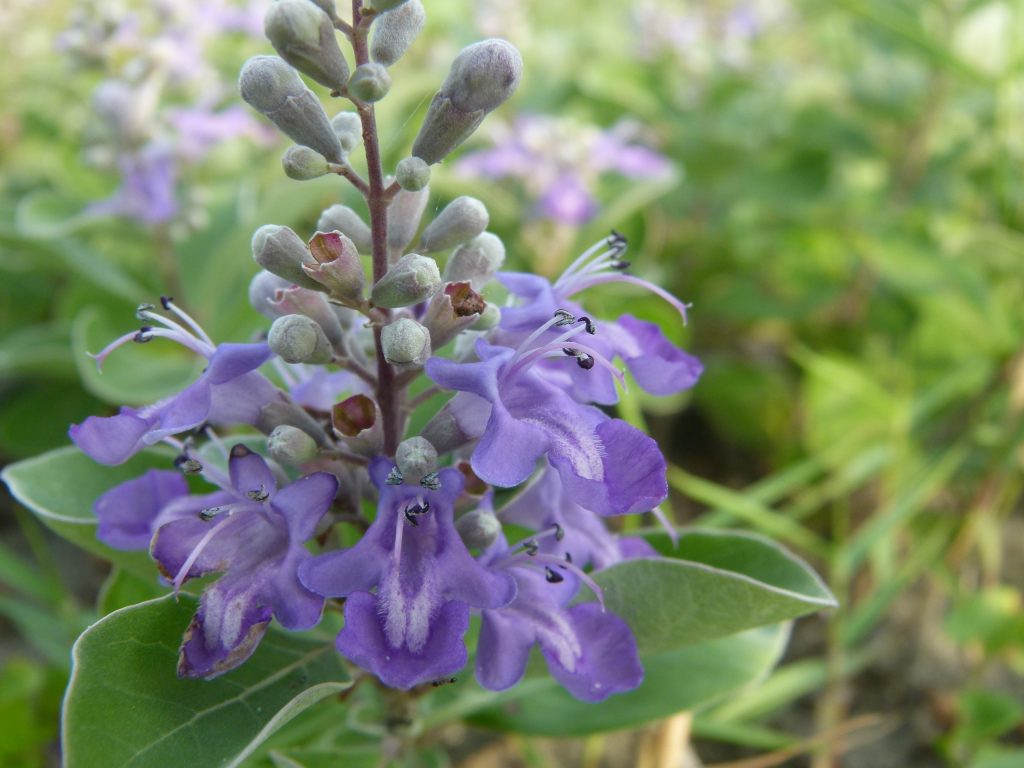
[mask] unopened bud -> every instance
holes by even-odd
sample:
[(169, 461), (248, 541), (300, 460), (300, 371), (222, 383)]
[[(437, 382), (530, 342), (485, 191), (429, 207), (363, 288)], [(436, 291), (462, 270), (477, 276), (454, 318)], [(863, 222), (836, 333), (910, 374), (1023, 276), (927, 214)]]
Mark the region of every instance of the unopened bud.
[(379, 12), (385, 12), (397, 8), (408, 0), (370, 0), (369, 5), (375, 10)]
[(418, 191), (424, 188), (429, 184), (430, 176), (430, 166), (418, 157), (407, 157), (400, 161), (396, 168), (395, 178), (401, 189), (409, 191)]
[(391, 86), (391, 78), (384, 66), (376, 63), (369, 63), (358, 66), (349, 81), (348, 86), (348, 93), (363, 102), (372, 103), (380, 100), (387, 94)]
[(289, 148), (282, 157), (282, 164), (285, 174), (293, 180), (309, 180), (323, 176), (329, 172), (328, 163), (324, 157), (308, 147), (297, 145)]
[(332, 21), (326, 12), (308, 0), (274, 0), (265, 17), (264, 32), (278, 53), (288, 64), (310, 76), (315, 81), (335, 91), (343, 87), (348, 77), (348, 65), (338, 45)]
[(315, 441), (305, 431), (289, 425), (282, 425), (275, 428), (267, 438), (267, 446), (270, 456), (280, 463), (292, 465), (300, 465), (314, 459), (318, 452), (318, 447)]
[(381, 344), (386, 361), (401, 371), (414, 370), (422, 367), (431, 354), (431, 339), (429, 331), (423, 325), (409, 318), (402, 318), (381, 328)]
[(311, 278), (328, 289), (333, 296), (351, 301), (361, 298), (365, 283), (365, 276), (362, 263), (355, 246), (349, 238), (338, 232), (317, 232), (309, 242), (309, 250), (315, 265), (303, 264), (303, 270)]
[(486, 228), (489, 222), (489, 216), (486, 208), (482, 202), (475, 198), (467, 196), (460, 196), (451, 201), (431, 223), (427, 226), (422, 235), (419, 248), (426, 252), (442, 251), (480, 235)]
[(486, 331), (495, 327), (501, 321), (501, 312), (499, 307), (495, 304), (491, 303), (487, 303), (483, 311), (479, 316), (476, 322), (471, 325), (470, 329), (474, 331)]
[(400, 59), (425, 26), (426, 15), (421, 0), (408, 0), (394, 9), (381, 14), (374, 22), (371, 49), (372, 60), (385, 66), (391, 66)]
[(362, 139), (362, 123), (357, 113), (344, 111), (335, 115), (331, 120), (332, 127), (340, 142), (343, 151), (347, 156), (359, 145)]
[(422, 320), (429, 330), (434, 349), (439, 349), (453, 339), (463, 330), (475, 324), (487, 306), (485, 300), (471, 288), (468, 282), (447, 283), (443, 290), (433, 296)]
[(322, 329), (332, 346), (339, 347), (344, 344), (343, 330), (334, 306), (327, 299), (324, 293), (299, 287), (291, 287), (277, 292), (270, 306), (277, 311), (279, 316), (295, 314), (302, 315), (314, 321)]
[(294, 231), (287, 227), (275, 225), (264, 225), (255, 232), (252, 239), (252, 251), (254, 260), (263, 268), (297, 285), (314, 290), (322, 290), (322, 286), (306, 275), (302, 268), (303, 264), (313, 264), (314, 262), (305, 244)]
[(412, 437), (401, 442), (396, 449), (395, 462), (406, 483), (416, 484), (424, 477), (436, 471), (438, 466), (438, 453), (432, 444), (423, 437)]
[(327, 232), (336, 231), (345, 235), (353, 242), (360, 253), (369, 253), (372, 249), (372, 239), (371, 230), (359, 214), (349, 207), (339, 204), (335, 204), (323, 211), (317, 223), (318, 231)]
[(522, 71), (522, 59), (517, 49), (505, 40), (491, 39), (468, 46), (456, 58), (446, 79), (434, 97), (413, 146), (412, 153), (430, 164), (440, 161), (473, 133), (487, 114), (508, 99), (518, 85)]
[(421, 219), (429, 198), (429, 186), (416, 191), (399, 190), (390, 204), (388, 210), (387, 244), (390, 251), (402, 252), (412, 241), (419, 229)]
[(249, 303), (255, 310), (269, 319), (274, 320), (280, 315), (271, 304), (277, 291), (288, 288), (292, 283), (266, 270), (261, 270), (254, 276), (249, 285), (248, 293)]
[(468, 419), (456, 409), (450, 407), (450, 400), (430, 420), (421, 431), (422, 436), (434, 446), (439, 453), (445, 453), (455, 450), (480, 437), (479, 424), (474, 423), (472, 417)]
[(389, 308), (400, 308), (419, 303), (429, 298), (437, 291), (441, 284), (440, 274), (436, 262), (431, 258), (416, 254), (407, 254), (398, 260), (373, 287), (371, 297), (375, 306)]
[(456, 522), (456, 529), (460, 537), (467, 548), (485, 550), (495, 542), (502, 530), (501, 522), (492, 511), (484, 509), (478, 509), (461, 516)]
[(330, 161), (338, 162), (342, 160), (341, 146), (318, 99), (303, 83), (296, 72), (280, 58), (271, 56), (257, 56), (249, 59), (244, 65), (239, 78), (240, 93), (245, 101), (268, 118), (283, 132), (297, 143), (308, 147), (318, 152)]
[(469, 281), (475, 291), (480, 291), (502, 266), (505, 259), (505, 249), (501, 239), (492, 233), (484, 232), (471, 240), (459, 246), (448, 260), (444, 273), (445, 280), (450, 282), (459, 281)]
[(331, 345), (319, 324), (304, 315), (293, 314), (280, 317), (272, 324), (268, 336), (268, 343), (271, 349), (286, 362), (295, 364), (300, 363), (322, 364), (330, 361), (333, 355)]

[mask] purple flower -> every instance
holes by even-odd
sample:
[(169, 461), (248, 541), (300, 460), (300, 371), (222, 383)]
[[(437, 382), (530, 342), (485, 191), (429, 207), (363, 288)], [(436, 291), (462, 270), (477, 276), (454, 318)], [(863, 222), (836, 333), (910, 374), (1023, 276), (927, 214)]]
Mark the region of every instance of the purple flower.
[(497, 608), (509, 603), (514, 595), (514, 580), (506, 573), (491, 573), (474, 560), (455, 531), (452, 506), (464, 487), (461, 473), (449, 468), (439, 472), (440, 487), (435, 491), (412, 485), (387, 485), (388, 476), (394, 464), (379, 458), (371, 467), (371, 477), (380, 491), (377, 517), (362, 539), (351, 549), (324, 554), (300, 566), (299, 577), (308, 588), (327, 597), (345, 597), (345, 625), (337, 639), (337, 649), (352, 662), (376, 674), (386, 685), (404, 689), (453, 674), (465, 664), (468, 655), (462, 639), (468, 627), (470, 607)]
[(330, 506), (339, 486), (336, 478), (328, 472), (310, 474), (278, 490), (273, 474), (262, 457), (237, 444), (231, 451), (229, 463), (230, 483), (224, 490), (190, 500), (190, 506), (199, 512), (161, 525), (153, 539), (150, 551), (176, 591), (185, 580), (216, 572), (224, 574), (204, 591), (197, 613), (184, 636), (178, 667), (179, 676), (212, 678), (241, 664), (254, 650), (273, 616), (288, 630), (308, 629), (318, 623), (324, 601), (304, 587), (295, 574), (300, 564), (312, 556), (303, 545), (313, 535), (315, 526)]
[(581, 581), (586, 581), (600, 597), (600, 590), (579, 570), (561, 558), (542, 554), (530, 554), (531, 549), (510, 551), (502, 539), (484, 556), (484, 563), (496, 571), (508, 573), (516, 580), (517, 592), (511, 603), (499, 609), (484, 610), (476, 660), (476, 676), (481, 685), (492, 690), (504, 690), (516, 684), (523, 676), (532, 646), (538, 644), (552, 675), (576, 698), (592, 702), (602, 701), (612, 694), (634, 689), (643, 681), (643, 672), (632, 631), (622, 619), (606, 611), (603, 604), (588, 602), (569, 606)]
[(276, 401), (286, 400), (286, 396), (255, 370), (272, 356), (267, 344), (224, 344), (216, 346), (195, 322), (168, 300), (165, 306), (179, 315), (191, 328), (192, 332), (176, 322), (157, 314), (147, 307), (140, 308), (139, 318), (164, 324), (163, 328), (145, 326), (139, 331), (122, 336), (96, 356), (98, 365), (115, 349), (130, 341), (146, 342), (156, 337), (170, 338), (208, 359), (210, 363), (197, 381), (176, 395), (140, 409), (123, 407), (118, 415), (107, 417), (91, 417), (69, 429), (69, 436), (81, 450), (98, 462), (111, 465), (120, 464), (145, 447), (156, 443), (171, 435), (193, 429), (203, 422), (260, 425), (265, 406)]
[[(583, 253), (553, 285), (545, 277), (524, 273), (499, 273), (498, 278), (521, 302), (516, 305), (502, 308), (500, 331), (494, 338), (502, 343), (515, 344), (551, 317), (558, 310), (564, 310), (576, 317), (584, 316), (584, 309), (572, 298), (590, 287), (613, 282), (626, 283), (644, 288), (669, 302), (685, 322), (686, 306), (672, 295), (654, 284), (623, 272), (629, 265), (621, 259), (625, 249), (625, 240), (615, 233)], [(587, 344), (609, 360), (617, 357), (623, 360), (642, 389), (656, 395), (668, 395), (693, 387), (704, 369), (698, 359), (672, 344), (658, 326), (626, 314), (614, 322), (600, 321), (597, 334), (588, 338)], [(540, 365), (550, 377), (582, 402), (613, 404), (619, 400), (613, 377), (606, 369), (583, 370), (577, 367), (560, 365), (555, 361), (540, 361)]]
[(470, 460), (474, 471), (484, 481), (503, 487), (517, 486), (531, 475), (543, 455), (558, 472), (565, 487), (584, 506), (601, 514), (619, 514), (650, 510), (666, 497), (665, 461), (653, 440), (624, 421), (612, 419), (596, 408), (581, 405), (544, 376), (545, 371), (535, 364), (554, 355), (564, 364), (599, 365), (618, 373), (594, 348), (573, 339), (586, 327), (579, 324), (551, 341), (534, 346), (533, 342), (561, 321), (557, 315), (534, 332), (516, 349), (493, 345), (481, 339), (475, 345), (479, 362), (460, 363), (437, 357), (427, 360), (426, 374), (440, 386), (461, 392), (446, 405), (443, 413), (454, 420), (465, 435), (480, 438)]
[(83, 213), (88, 216), (125, 216), (149, 224), (162, 223), (172, 218), (177, 213), (176, 187), (178, 170), (172, 149), (163, 142), (151, 142), (138, 151), (121, 155), (118, 160), (118, 167), (122, 178), (121, 187), (109, 198), (89, 205)]
[(94, 503), (94, 511), (98, 520), (97, 538), (111, 547), (124, 550), (140, 550), (148, 548), (154, 532), (162, 524), (176, 518), (181, 505), (174, 503), (190, 498), (188, 486), (181, 472), (151, 469), (139, 477), (120, 484), (101, 495)]
[(217, 145), (232, 138), (243, 136), (266, 142), (270, 138), (269, 130), (254, 120), (248, 111), (239, 106), (234, 106), (218, 111), (209, 104), (201, 104), (191, 107), (168, 110), (168, 119), (176, 134), (176, 145), (179, 156), (191, 162), (197, 162)]

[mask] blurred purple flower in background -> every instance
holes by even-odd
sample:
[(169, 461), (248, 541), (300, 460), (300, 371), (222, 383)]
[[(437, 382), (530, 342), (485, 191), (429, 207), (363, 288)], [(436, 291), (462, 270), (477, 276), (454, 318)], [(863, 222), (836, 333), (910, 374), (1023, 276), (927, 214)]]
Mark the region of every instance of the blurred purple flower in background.
[(98, 69), (107, 77), (94, 89), (91, 103), (99, 120), (91, 127), (86, 158), (92, 165), (118, 173), (122, 183), (112, 195), (87, 207), (85, 213), (92, 216), (123, 216), (148, 225), (164, 224), (182, 216), (187, 203), (179, 198), (179, 182), (186, 169), (196, 165), (221, 143), (243, 136), (265, 143), (273, 140), (273, 133), (239, 105), (225, 106), (234, 98), (232, 79), (222, 77), (207, 59), (211, 45), (223, 45), (227, 32), (260, 37), (265, 0), (214, 0), (200, 4), (164, 1), (149, 3), (84, 4), (74, 10), (69, 26), (57, 41), (57, 49), (70, 59), (71, 66)]
[(535, 201), (535, 215), (571, 226), (581, 225), (597, 214), (600, 204), (595, 192), (602, 175), (612, 172), (632, 179), (670, 176), (674, 168), (667, 158), (637, 141), (641, 130), (635, 122), (622, 122), (606, 130), (571, 120), (543, 115), (527, 115), (518, 118), (512, 125), (499, 125), (492, 132), (493, 147), (469, 153), (456, 162), (456, 171), (463, 176), (495, 179), (514, 178), (520, 181), (531, 199)]

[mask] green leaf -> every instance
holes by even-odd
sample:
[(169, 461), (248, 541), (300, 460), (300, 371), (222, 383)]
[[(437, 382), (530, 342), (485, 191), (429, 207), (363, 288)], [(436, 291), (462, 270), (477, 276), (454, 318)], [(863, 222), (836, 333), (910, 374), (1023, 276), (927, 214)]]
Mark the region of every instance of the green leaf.
[(152, 577), (154, 570), (147, 553), (135, 551), (127, 552), (110, 548), (96, 539), (97, 521), (91, 507), (97, 497), (117, 484), (138, 476), (152, 467), (170, 467), (168, 455), (153, 449), (143, 452), (121, 465), (113, 467), (98, 464), (73, 446), (68, 446), (7, 466), (0, 475), (16, 499), (38, 516), (40, 520), (55, 532), (73, 543), (145, 578)]
[(163, 596), (168, 591), (160, 582), (153, 567), (149, 578), (144, 578), (130, 571), (115, 567), (104, 582), (97, 597), (97, 607), (100, 615), (105, 616), (119, 609), (131, 606)]
[(72, 678), (65, 698), (62, 737), (66, 768), (108, 768), (183, 765), (212, 766), (239, 766), (277, 729), (319, 701), (352, 685), (331, 642), (271, 631), (251, 658), (239, 668), (214, 680), (180, 680), (176, 674), (179, 643), (195, 609), (195, 601), (184, 596), (179, 603), (169, 596), (116, 611), (87, 629), (74, 646)]
[(548, 676), (524, 681), (507, 693), (500, 695), (495, 703), (469, 716), (469, 722), (480, 726), (540, 735), (568, 737), (632, 727), (713, 702), (736, 692), (767, 674), (779, 660), (789, 636), (788, 626), (764, 628), (644, 658), (645, 680), (637, 690), (612, 697), (599, 704), (585, 703), (575, 699)]
[(594, 579), (603, 589), (606, 608), (625, 619), (634, 632), (642, 655), (657, 653), (791, 619), (837, 605), (834, 597), (808, 565), (778, 545), (756, 535), (732, 532), (692, 531), (681, 535), (678, 549), (665, 559), (639, 559), (622, 562), (594, 575)]

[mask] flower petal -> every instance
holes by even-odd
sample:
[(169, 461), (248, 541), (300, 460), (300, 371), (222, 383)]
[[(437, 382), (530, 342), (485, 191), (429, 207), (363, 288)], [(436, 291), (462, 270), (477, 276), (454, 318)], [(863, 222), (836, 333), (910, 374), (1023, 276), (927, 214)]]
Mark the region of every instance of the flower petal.
[(607, 331), (614, 334), (615, 352), (622, 358), (641, 387), (653, 395), (669, 395), (692, 387), (703, 373), (703, 366), (698, 359), (672, 344), (657, 325), (640, 320), (627, 314), (622, 316), (616, 324), (608, 324)]
[(153, 420), (141, 417), (134, 409), (122, 408), (119, 414), (111, 417), (102, 417), (90, 416), (82, 424), (70, 426), (69, 435), (75, 444), (92, 459), (102, 464), (113, 465), (121, 464), (144, 447), (143, 439), (152, 427)]
[[(276, 490), (276, 481), (272, 472), (262, 457), (241, 444), (236, 444), (231, 449), (229, 461), (229, 471), (231, 484), (234, 488), (243, 498), (247, 496), (253, 497), (261, 491), (268, 495), (273, 495)], [(263, 499), (254, 499), (258, 501)]]
[(266, 343), (247, 344), (229, 343), (218, 345), (216, 351), (210, 359), (210, 363), (203, 375), (211, 385), (220, 385), (256, 369), (274, 355)]
[(101, 541), (115, 548), (124, 550), (147, 549), (154, 533), (154, 526), (162, 509), (173, 500), (188, 493), (188, 486), (181, 472), (151, 469), (139, 477), (118, 485), (101, 495), (94, 504), (94, 511), (99, 521), (97, 536)]
[(318, 472), (303, 477), (287, 485), (274, 495), (272, 504), (284, 517), (287, 523), (290, 537), (293, 543), (305, 542), (312, 537), (317, 524), (330, 507), (339, 487), (338, 479), (333, 474), (326, 472)]
[(475, 674), (480, 685), (490, 690), (499, 691), (512, 687), (523, 677), (535, 636), (532, 625), (528, 622), (522, 621), (515, 614), (499, 611), (484, 611), (476, 657)]

